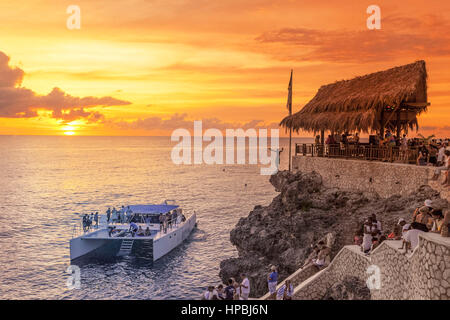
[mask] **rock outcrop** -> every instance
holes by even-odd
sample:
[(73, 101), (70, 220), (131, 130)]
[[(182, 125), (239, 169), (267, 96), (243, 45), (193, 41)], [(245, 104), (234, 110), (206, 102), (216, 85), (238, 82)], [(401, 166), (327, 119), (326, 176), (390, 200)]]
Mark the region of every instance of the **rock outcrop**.
[[(246, 218), (241, 218), (230, 234), (230, 240), (238, 251), (238, 257), (223, 260), (220, 265), (220, 276), (225, 281), (232, 276), (238, 279), (241, 272), (246, 272), (251, 282), (251, 297), (259, 297), (267, 292), (266, 278), (271, 264), (277, 266), (281, 281), (302, 266), (312, 249), (312, 245), (327, 234), (332, 233), (335, 239), (332, 249), (332, 257), (345, 245), (353, 243), (353, 236), (369, 215), (375, 213), (382, 224), (384, 230), (392, 230), (400, 217), (410, 220), (415, 208), (422, 206), (425, 199), (430, 199), (438, 206), (447, 206), (447, 201), (439, 198), (439, 193), (427, 186), (418, 186), (417, 191), (408, 196), (393, 196), (387, 199), (381, 199), (375, 194), (363, 192), (352, 192), (323, 187), (322, 178), (318, 173), (291, 173), (283, 171), (271, 176), (270, 181), (279, 193), (267, 207), (256, 206)], [(331, 297), (340, 296), (329, 293)]]

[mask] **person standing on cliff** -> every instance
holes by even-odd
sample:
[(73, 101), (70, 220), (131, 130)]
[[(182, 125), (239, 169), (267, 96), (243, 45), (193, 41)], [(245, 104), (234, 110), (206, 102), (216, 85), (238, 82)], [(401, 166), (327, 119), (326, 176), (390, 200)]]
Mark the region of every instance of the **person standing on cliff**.
[(248, 278), (245, 273), (241, 273), (241, 279), (243, 279), (240, 286), (241, 286), (241, 298), (244, 300), (248, 300), (250, 291), (250, 282)]
[(278, 279), (278, 273), (275, 266), (271, 266), (271, 274), (270, 272), (267, 278), (268, 280), (268, 290), (269, 288), (270, 299), (274, 299), (276, 295), (276, 290)]

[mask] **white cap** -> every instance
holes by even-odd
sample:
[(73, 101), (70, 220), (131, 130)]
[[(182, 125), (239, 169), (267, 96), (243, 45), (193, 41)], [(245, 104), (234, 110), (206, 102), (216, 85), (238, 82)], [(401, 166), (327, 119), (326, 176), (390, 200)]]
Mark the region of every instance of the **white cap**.
[(398, 225), (400, 225), (401, 222), (405, 222), (405, 219), (404, 218), (400, 218), (398, 221)]
[(426, 200), (425, 200), (424, 204), (426, 205), (424, 206), (431, 207), (432, 207), (432, 201), (428, 199)]

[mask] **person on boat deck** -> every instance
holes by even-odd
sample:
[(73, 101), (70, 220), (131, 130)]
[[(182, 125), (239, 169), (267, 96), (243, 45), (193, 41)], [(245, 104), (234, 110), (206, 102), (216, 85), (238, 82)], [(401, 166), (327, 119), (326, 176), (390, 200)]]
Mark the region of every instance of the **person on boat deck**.
[(98, 227), (98, 212), (96, 212), (94, 216), (94, 220), (96, 224), (97, 229)]
[(159, 216), (160, 232), (163, 230), (164, 218), (163, 214), (161, 212)]
[(177, 211), (175, 210), (174, 209), (171, 215), (172, 224), (175, 226), (177, 225)]
[(166, 214), (166, 220), (168, 227), (169, 228), (171, 229), (172, 228), (172, 224), (171, 213), (169, 212), (167, 213)]
[(90, 221), (89, 226), (89, 230), (93, 224), (94, 220), (94, 214), (92, 211), (91, 214), (89, 218)]
[(136, 223), (132, 222), (130, 224), (129, 233), (130, 231), (133, 237), (134, 237), (136, 233), (138, 230), (138, 225), (137, 227)]
[(132, 215), (132, 211), (128, 205), (126, 212), (127, 220), (127, 222), (130, 222)]
[(107, 218), (107, 222), (109, 223), (110, 222), (111, 214), (111, 210), (108, 206), (107, 212), (106, 210)]
[(144, 233), (144, 236), (150, 236), (151, 234), (151, 232), (148, 226), (147, 227)]
[(113, 207), (112, 212), (112, 220), (113, 224), (115, 222), (117, 222), (117, 209), (116, 211), (115, 207)]
[(82, 223), (83, 227), (83, 231), (86, 232), (87, 230), (87, 214), (85, 214), (84, 216), (83, 214)]
[(141, 226), (140, 225), (137, 232), (137, 236), (145, 236), (145, 233)]
[(110, 238), (116, 231), (117, 233), (117, 230), (115, 226), (109, 226), (108, 229), (108, 234)]

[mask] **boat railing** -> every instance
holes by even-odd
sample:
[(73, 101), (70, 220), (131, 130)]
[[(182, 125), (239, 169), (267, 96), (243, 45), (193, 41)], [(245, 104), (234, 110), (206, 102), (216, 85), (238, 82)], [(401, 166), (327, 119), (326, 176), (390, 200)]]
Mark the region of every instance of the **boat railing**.
[(73, 226), (72, 234), (72, 238), (75, 238), (83, 234), (84, 233), (83, 230), (81, 223), (75, 223)]

